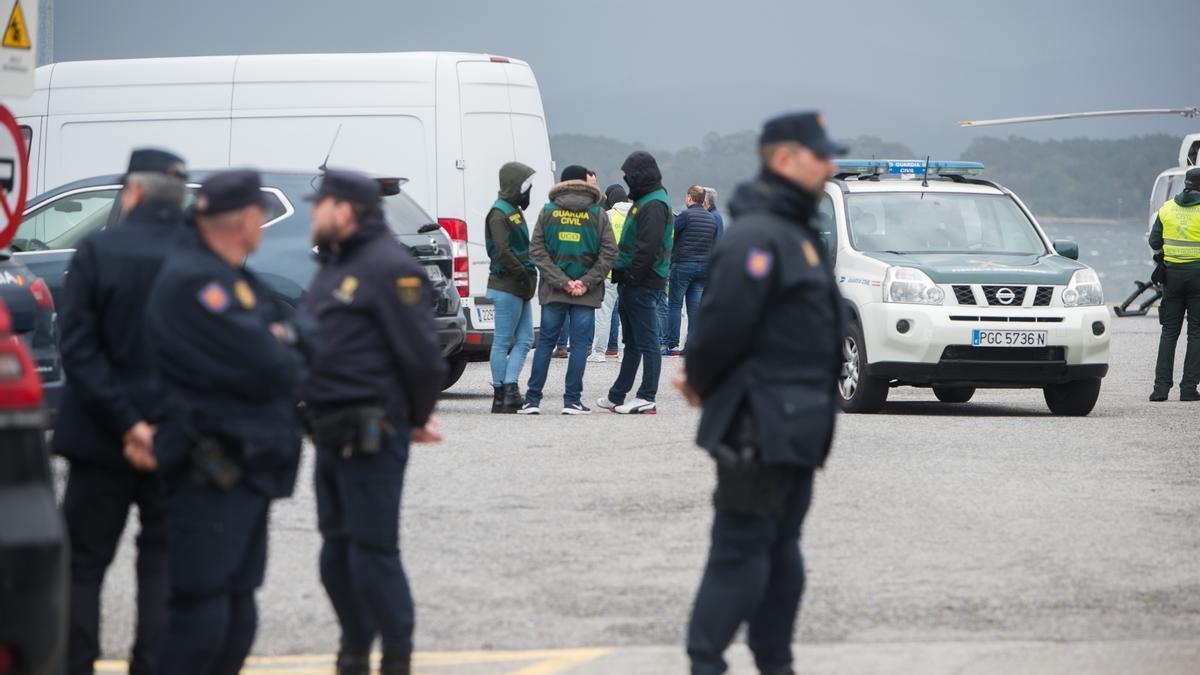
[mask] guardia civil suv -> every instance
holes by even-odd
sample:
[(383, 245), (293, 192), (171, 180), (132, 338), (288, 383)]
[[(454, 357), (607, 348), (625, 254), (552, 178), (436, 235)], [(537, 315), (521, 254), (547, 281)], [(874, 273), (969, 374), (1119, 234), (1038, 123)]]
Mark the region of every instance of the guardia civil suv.
[(850, 323), (844, 346), (844, 363), (839, 385), (843, 410), (854, 413), (880, 412), (893, 386), (929, 387), (939, 401), (966, 404), (978, 388), (1041, 388), (1050, 411), (1058, 415), (1086, 415), (1092, 411), (1108, 368), (1110, 317), (1097, 273), (1078, 261), (1078, 245), (1071, 241), (1051, 241), (1014, 193), (995, 183), (975, 177), (985, 168), (979, 163), (884, 160), (840, 160), (836, 177), (828, 182), (820, 211), (824, 242), (835, 257), (836, 279), (849, 307)]

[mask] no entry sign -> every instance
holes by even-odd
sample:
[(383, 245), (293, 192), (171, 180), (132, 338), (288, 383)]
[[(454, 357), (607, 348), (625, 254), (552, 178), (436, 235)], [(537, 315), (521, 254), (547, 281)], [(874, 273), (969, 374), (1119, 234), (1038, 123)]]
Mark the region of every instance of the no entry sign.
[(11, 112), (4, 106), (0, 106), (0, 229), (0, 248), (8, 246), (15, 234), (22, 220), (27, 194), (28, 157), (25, 138)]

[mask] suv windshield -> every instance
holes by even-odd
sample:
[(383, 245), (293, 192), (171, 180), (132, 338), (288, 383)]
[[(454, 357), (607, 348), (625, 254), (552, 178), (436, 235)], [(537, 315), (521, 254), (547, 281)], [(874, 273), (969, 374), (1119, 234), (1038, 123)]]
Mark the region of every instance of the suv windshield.
[(871, 252), (920, 253), (981, 253), (1026, 255), (1047, 253), (1045, 245), (1032, 222), (1009, 196), (955, 193), (892, 193), (852, 193), (846, 196), (848, 227), (852, 244), (857, 250)]
[(386, 218), (392, 229), (399, 234), (416, 234), (422, 226), (436, 222), (408, 195), (402, 191), (394, 195), (383, 197), (383, 207)]

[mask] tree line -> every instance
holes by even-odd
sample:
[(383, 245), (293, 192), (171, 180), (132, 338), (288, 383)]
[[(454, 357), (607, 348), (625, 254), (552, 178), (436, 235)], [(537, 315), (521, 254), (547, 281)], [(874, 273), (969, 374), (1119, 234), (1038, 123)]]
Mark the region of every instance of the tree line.
[[(1157, 174), (1174, 165), (1180, 139), (1165, 133), (1110, 140), (1084, 138), (1042, 141), (1015, 136), (1005, 138), (983, 137), (975, 139), (962, 154), (961, 159), (982, 162), (987, 166), (984, 176), (1013, 189), (1040, 218), (1091, 218), (1128, 221), (1141, 219), (1147, 210), (1150, 189)], [(620, 163), (634, 150), (649, 150), (658, 160), (664, 176), (665, 187), (679, 205), (688, 186), (698, 183), (717, 189), (723, 202), (731, 196), (734, 187), (757, 171), (756, 131), (743, 131), (725, 135), (710, 133), (697, 145), (670, 152), (604, 137), (575, 134), (561, 134), (550, 137), (554, 156), (560, 166), (579, 163), (596, 171), (602, 188), (621, 181)], [(843, 140), (855, 158), (917, 158), (916, 153), (906, 145), (872, 136), (860, 136)]]

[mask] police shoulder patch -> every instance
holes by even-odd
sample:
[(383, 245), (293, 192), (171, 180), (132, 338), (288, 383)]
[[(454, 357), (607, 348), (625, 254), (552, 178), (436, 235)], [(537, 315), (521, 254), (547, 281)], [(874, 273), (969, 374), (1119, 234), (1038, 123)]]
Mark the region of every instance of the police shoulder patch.
[(398, 297), (403, 304), (408, 305), (413, 305), (420, 301), (421, 295), (422, 281), (419, 276), (402, 276), (397, 278), (396, 283)]
[(230, 298), (228, 293), (220, 283), (216, 281), (212, 281), (201, 289), (198, 294), (197, 298), (201, 305), (214, 314), (220, 314), (224, 312), (228, 309), (230, 302)]
[(773, 265), (773, 255), (768, 251), (757, 248), (751, 248), (748, 253), (746, 264), (746, 271), (749, 277), (753, 279), (762, 279), (767, 277), (771, 272)]

